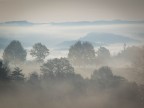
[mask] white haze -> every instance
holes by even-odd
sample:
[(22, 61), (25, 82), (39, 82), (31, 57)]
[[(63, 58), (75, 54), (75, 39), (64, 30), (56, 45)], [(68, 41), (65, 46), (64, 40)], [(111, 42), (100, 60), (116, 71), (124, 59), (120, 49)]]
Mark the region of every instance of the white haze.
[[(132, 38), (140, 41), (140, 43), (142, 43), (144, 39), (142, 35), (143, 34), (144, 26), (143, 24), (122, 24), (98, 25), (88, 25), (82, 26), (78, 25), (70, 26), (54, 25), (48, 24), (35, 24), (37, 25), (29, 26), (0, 26), (0, 37), (8, 38), (13, 39), (20, 40), (21, 42), (24, 46), (27, 49), (31, 48), (34, 43), (39, 42), (40, 42), (44, 44), (50, 49), (50, 53), (49, 58), (61, 57), (65, 57), (68, 52), (68, 50), (56, 50), (60, 48), (59, 47), (58, 45), (64, 41), (68, 41), (77, 40), (85, 36), (89, 33), (95, 33), (93, 32), (104, 33), (109, 33), (116, 34)], [(113, 56), (114, 55), (118, 53), (122, 48), (123, 50), (123, 43), (118, 43), (116, 44), (111, 44), (104, 47), (107, 47), (110, 51)], [(27, 59), (31, 59), (29, 55), (28, 55)], [(26, 42), (28, 42), (32, 45), (26, 45), (29, 43)], [(130, 46), (130, 44), (127, 45)]]
[(121, 24), (103, 25), (96, 25), (78, 26), (65, 26), (57, 25), (43, 24), (39, 24), (41, 25), (25, 26), (0, 26), (0, 33), (5, 35), (9, 37), (17, 37), (22, 38), (20, 37), (30, 38), (29, 36), (27, 37), (28, 34), (37, 34), (41, 37), (45, 39), (50, 38), (48, 37), (58, 38), (73, 39), (71, 40), (78, 39), (84, 36), (89, 33), (94, 32), (110, 33), (119, 34), (121, 35), (130, 37), (139, 39), (138, 37), (139, 35), (137, 34), (143, 33), (144, 27), (144, 25), (142, 24)]

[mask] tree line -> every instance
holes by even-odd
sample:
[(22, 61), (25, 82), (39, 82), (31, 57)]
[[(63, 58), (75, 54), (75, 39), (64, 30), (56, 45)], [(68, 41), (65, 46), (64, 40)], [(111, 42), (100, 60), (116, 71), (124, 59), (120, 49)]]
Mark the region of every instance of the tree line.
[[(75, 43), (75, 44), (70, 47), (68, 55), (68, 58), (71, 63), (75, 65), (86, 65), (90, 64), (90, 65), (94, 64), (97, 58), (102, 60), (102, 59), (104, 60), (110, 58), (110, 51), (104, 47), (100, 47), (97, 52), (95, 50), (92, 44), (88, 42), (83, 42), (79, 41)], [(5, 48), (3, 55), (3, 59), (5, 62), (9, 62), (13, 64), (18, 64), (16, 63), (24, 62), (26, 61), (27, 51), (23, 48), (22, 44), (18, 41), (14, 40)], [(44, 45), (40, 43), (35, 43), (30, 51), (30, 55), (35, 58), (35, 61), (39, 63), (43, 63), (45, 58), (50, 54), (49, 49)], [(97, 54), (97, 57), (96, 56)]]
[[(40, 69), (40, 74), (33, 72), (27, 77), (25, 75), (19, 67), (15, 67), (12, 71), (9, 65), (10, 63), (15, 64), (22, 62), (25, 63), (27, 53), (19, 41), (13, 41), (5, 48), (3, 55), (3, 60), (0, 61), (0, 96), (4, 93), (9, 93), (9, 89), (12, 94), (18, 91), (21, 93), (26, 95), (26, 99), (30, 101), (38, 102), (42, 104), (47, 104), (44, 108), (49, 107), (55, 107), (55, 104), (59, 102), (64, 104), (64, 106), (58, 106), (61, 107), (67, 107), (67, 99), (71, 101), (68, 104), (70, 108), (74, 107), (78, 108), (83, 106), (81, 102), (87, 102), (88, 107), (94, 108), (98, 106), (98, 108), (116, 108), (114, 107), (121, 108), (119, 107), (128, 108), (135, 108), (139, 105), (139, 108), (143, 108), (144, 104), (144, 85), (139, 85), (134, 82), (130, 82), (125, 78), (120, 76), (114, 75), (110, 67), (106, 66), (103, 66), (99, 68), (94, 70), (90, 78), (84, 78), (79, 74), (75, 73), (74, 65), (83, 66), (87, 64), (92, 65), (98, 60), (102, 61), (110, 59), (111, 57), (109, 50), (104, 47), (100, 47), (96, 53), (91, 43), (87, 42), (81, 42), (79, 41), (69, 48), (68, 58), (56, 58), (48, 60), (45, 63), (44, 60), (49, 53), (50, 53), (48, 48), (40, 43), (36, 43), (31, 50), (30, 53), (34, 58), (35, 56), (35, 61), (41, 64)], [(127, 56), (127, 50), (124, 50), (115, 57), (123, 57)], [(35, 95), (39, 97), (42, 101), (38, 99), (33, 98), (33, 92), (35, 92)], [(99, 102), (101, 100), (104, 104), (95, 104), (95, 102)], [(94, 103), (88, 102), (89, 97), (91, 101), (94, 101)], [(38, 107), (34, 105), (37, 103), (31, 105), (31, 107)], [(23, 105), (28, 108), (27, 104)], [(23, 100), (20, 98), (23, 102), (27, 100)], [(80, 99), (80, 104), (78, 100), (78, 99)], [(69, 104), (73, 102), (73, 105)]]

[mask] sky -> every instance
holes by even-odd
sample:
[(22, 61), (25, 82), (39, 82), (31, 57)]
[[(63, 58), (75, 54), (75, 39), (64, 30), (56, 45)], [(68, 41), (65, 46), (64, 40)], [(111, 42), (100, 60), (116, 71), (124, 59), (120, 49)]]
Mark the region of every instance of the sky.
[(104, 20), (111, 20), (115, 19), (128, 20), (144, 20), (144, 13), (143, 15), (144, 8), (144, 0), (0, 0), (0, 21), (2, 22), (6, 21), (19, 20), (27, 20), (33, 22), (56, 22), (75, 21), (85, 21)]

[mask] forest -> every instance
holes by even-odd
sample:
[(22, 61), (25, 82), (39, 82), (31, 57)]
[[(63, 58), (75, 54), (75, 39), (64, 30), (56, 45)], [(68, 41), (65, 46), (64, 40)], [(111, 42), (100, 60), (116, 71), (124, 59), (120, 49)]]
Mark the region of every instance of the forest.
[(59, 108), (144, 108), (144, 46), (127, 46), (124, 43), (124, 47), (117, 55), (111, 55), (109, 49), (101, 46), (96, 51), (93, 46), (90, 42), (84, 41), (78, 41), (73, 45), (69, 49), (68, 55), (64, 58), (45, 59), (52, 52), (44, 44), (40, 43), (35, 43), (32, 47), (29, 53), (34, 59), (30, 61), (26, 59), (28, 51), (22, 46), (21, 42), (17, 40), (12, 40), (7, 46), (4, 50), (2, 58), (0, 61), (0, 108)]

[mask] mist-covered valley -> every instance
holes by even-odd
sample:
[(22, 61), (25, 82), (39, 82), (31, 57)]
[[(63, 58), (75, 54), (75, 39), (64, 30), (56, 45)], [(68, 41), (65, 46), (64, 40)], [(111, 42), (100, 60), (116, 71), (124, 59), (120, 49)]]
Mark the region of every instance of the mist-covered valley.
[(75, 22), (49, 23), (33, 23), (25, 21), (16, 21), (0, 23), (0, 59), (1, 57), (0, 66), (0, 107), (5, 108), (11, 107), (14, 108), (55, 108), (105, 108), (144, 108), (144, 59), (143, 30), (144, 28), (143, 21), (127, 21), (111, 20), (113, 21)]

